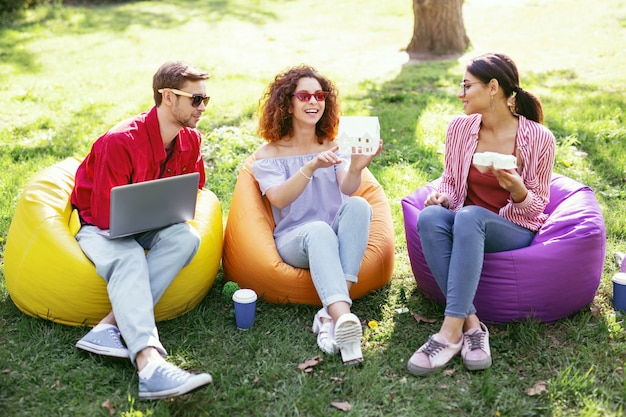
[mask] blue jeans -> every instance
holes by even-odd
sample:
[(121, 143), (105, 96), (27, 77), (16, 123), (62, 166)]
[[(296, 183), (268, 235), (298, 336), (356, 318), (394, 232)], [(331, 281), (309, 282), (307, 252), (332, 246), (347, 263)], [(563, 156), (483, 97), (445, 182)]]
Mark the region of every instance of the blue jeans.
[(298, 227), (276, 238), (277, 249), (284, 262), (294, 267), (310, 269), (312, 280), (320, 299), (325, 307), (342, 300), (352, 305), (347, 286), (346, 281), (357, 283), (358, 274), (368, 241), (372, 215), (372, 208), (364, 198), (355, 196), (347, 199), (340, 207), (331, 225), (321, 221), (313, 221)]
[(131, 360), (134, 365), (136, 356), (139, 352), (147, 347), (154, 347), (165, 357), (167, 353), (159, 339), (154, 316), (153, 308), (182, 268), (191, 262), (199, 247), (200, 238), (195, 230), (186, 223), (180, 223), (161, 229), (142, 233), (126, 237), (111, 239), (99, 233), (101, 229), (95, 226), (82, 226), (76, 237), (83, 252), (94, 264), (97, 272), (107, 283), (107, 291), (118, 326), (129, 351)]
[(465, 206), (458, 213), (441, 206), (432, 205), (425, 207), (419, 216), (417, 227), (425, 259), (446, 300), (445, 316), (464, 318), (476, 313), (473, 303), (483, 267), (484, 253), (502, 252), (529, 246), (536, 233), (518, 225), (489, 210), (479, 206)]

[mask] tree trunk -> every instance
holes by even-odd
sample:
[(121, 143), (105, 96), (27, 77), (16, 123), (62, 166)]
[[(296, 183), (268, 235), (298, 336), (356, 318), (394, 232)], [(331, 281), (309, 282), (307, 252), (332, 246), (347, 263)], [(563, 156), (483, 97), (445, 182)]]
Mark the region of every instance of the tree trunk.
[(411, 57), (426, 58), (435, 58), (439, 56), (463, 53), (469, 45), (469, 39), (466, 34), (462, 12), (463, 0), (413, 0), (414, 18), (414, 29), (412, 38), (406, 50)]

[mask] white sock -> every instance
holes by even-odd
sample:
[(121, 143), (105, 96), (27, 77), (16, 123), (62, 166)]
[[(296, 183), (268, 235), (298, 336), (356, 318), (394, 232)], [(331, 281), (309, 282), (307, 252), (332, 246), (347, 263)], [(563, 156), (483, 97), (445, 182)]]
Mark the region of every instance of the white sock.
[(108, 329), (109, 328), (114, 328), (116, 327), (110, 324), (97, 324), (97, 325), (93, 327), (92, 331), (96, 331), (95, 332)]
[(157, 367), (160, 363), (162, 361), (155, 360), (151, 360), (139, 373), (138, 371), (138, 376), (143, 379), (149, 379), (154, 373)]

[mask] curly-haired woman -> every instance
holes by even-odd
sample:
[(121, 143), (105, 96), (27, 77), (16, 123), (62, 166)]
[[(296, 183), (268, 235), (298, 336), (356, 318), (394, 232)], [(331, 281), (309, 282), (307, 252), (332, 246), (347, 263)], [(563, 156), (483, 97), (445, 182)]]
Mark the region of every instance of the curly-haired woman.
[(336, 89), (332, 82), (309, 66), (297, 66), (277, 75), (268, 87), (261, 101), (258, 134), (268, 142), (256, 151), (256, 159), (252, 166), (253, 173), (263, 194), (270, 202), (275, 223), (274, 237), (278, 251), (284, 262), (295, 267), (309, 269), (314, 285), (323, 305), (314, 317), (313, 326), (319, 347), (326, 353), (340, 353), (345, 364), (359, 364), (363, 359), (361, 348), (362, 329), (360, 320), (351, 311), (350, 286), (355, 283), (367, 245), (372, 214), (372, 209), (366, 200), (357, 196), (349, 197), (360, 186), (362, 170), (367, 167), (375, 155), (340, 155), (334, 139), (337, 133), (340, 111)]

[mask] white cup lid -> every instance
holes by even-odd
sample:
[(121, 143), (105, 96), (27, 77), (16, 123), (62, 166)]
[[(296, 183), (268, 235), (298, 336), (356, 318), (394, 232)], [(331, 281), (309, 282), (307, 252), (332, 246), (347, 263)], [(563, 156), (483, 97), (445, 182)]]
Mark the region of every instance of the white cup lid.
[(241, 303), (250, 303), (257, 300), (257, 295), (255, 291), (251, 289), (240, 289), (236, 291), (235, 292), (232, 297), (233, 301)]
[(626, 273), (622, 272), (618, 272), (620, 273), (616, 273), (612, 278), (612, 281), (619, 284), (626, 285)]

